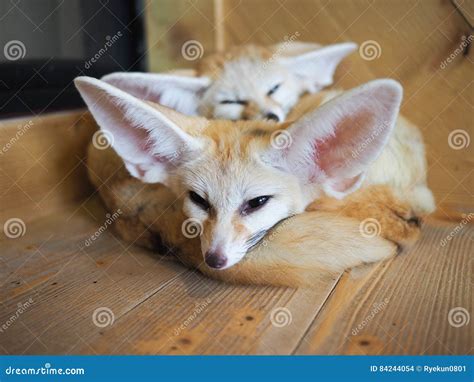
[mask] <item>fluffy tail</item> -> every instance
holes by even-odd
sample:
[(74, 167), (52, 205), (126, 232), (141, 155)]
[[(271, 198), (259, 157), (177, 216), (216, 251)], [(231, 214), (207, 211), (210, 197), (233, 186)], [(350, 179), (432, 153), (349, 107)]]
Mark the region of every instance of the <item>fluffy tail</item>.
[[(159, 238), (162, 245), (166, 248), (172, 248), (173, 255), (187, 266), (198, 269), (206, 275), (223, 281), (242, 284), (253, 284), (276, 285), (294, 287), (315, 287), (349, 268), (386, 259), (397, 253), (397, 245), (378, 236), (361, 232), (360, 224), (358, 220), (328, 212), (305, 212), (283, 221), (273, 228), (258, 245), (249, 252), (241, 262), (226, 270), (213, 270), (206, 266), (200, 249), (199, 238), (188, 238), (183, 235), (181, 228), (185, 218), (180, 209), (167, 209), (162, 206), (157, 207), (148, 202), (139, 213), (139, 219), (132, 217), (120, 227), (119, 234), (126, 240), (133, 240), (137, 244), (156, 250), (153, 238)], [(148, 209), (154, 213), (147, 213)], [(124, 215), (120, 219), (127, 219)]]
[(257, 247), (250, 251), (240, 263), (226, 270), (217, 271), (209, 269), (204, 263), (198, 246), (184, 243), (180, 246), (182, 260), (191, 265), (198, 268), (207, 275), (227, 282), (279, 285), (294, 287), (302, 287), (315, 286), (331, 277), (347, 269), (367, 263), (379, 261), (390, 257), (395, 254), (397, 250), (396, 245), (378, 236), (364, 235), (360, 230), (360, 222), (355, 219), (339, 216), (333, 213), (315, 212), (306, 212), (285, 220), (271, 230)]

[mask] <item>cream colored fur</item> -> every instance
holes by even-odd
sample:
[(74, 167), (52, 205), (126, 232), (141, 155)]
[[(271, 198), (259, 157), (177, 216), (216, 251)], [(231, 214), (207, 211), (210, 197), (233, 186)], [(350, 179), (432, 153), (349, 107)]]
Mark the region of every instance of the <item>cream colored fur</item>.
[(209, 55), (198, 61), (191, 79), (189, 72), (177, 71), (170, 73), (140, 73), (118, 72), (107, 75), (101, 79), (139, 98), (161, 104), (188, 115), (200, 115), (208, 118), (234, 120), (250, 119), (255, 120), (271, 118), (283, 121), (290, 110), (298, 101), (300, 95), (306, 92), (315, 92), (333, 83), (333, 76), (337, 66), (345, 57), (356, 49), (357, 45), (353, 43), (341, 43), (323, 47), (313, 43), (288, 41), (272, 46), (245, 45), (231, 48), (225, 51)]
[[(416, 216), (422, 217), (434, 212), (436, 208), (433, 195), (427, 184), (427, 167), (424, 142), (422, 135), (418, 128), (403, 116), (399, 116), (391, 138), (380, 156), (371, 166), (366, 176), (363, 186), (387, 184), (398, 198), (408, 203)], [(313, 109), (325, 103), (344, 92), (341, 90), (334, 90), (330, 91), (323, 91), (315, 95), (306, 95), (289, 115), (288, 120), (296, 120)]]
[[(204, 131), (207, 141), (184, 140), (181, 155), (191, 157), (204, 148), (208, 160), (195, 161), (171, 171), (139, 158), (142, 154), (134, 149), (130, 154), (119, 153), (124, 159), (129, 173), (147, 182), (161, 182), (170, 187), (174, 194), (161, 185), (144, 185), (130, 176), (123, 168), (111, 176), (123, 163), (118, 159), (105, 159), (105, 152), (90, 151), (90, 172), (93, 183), (98, 187), (107, 179), (100, 192), (109, 209), (119, 208), (127, 213), (117, 223), (118, 232), (127, 239), (148, 247), (173, 247), (172, 252), (184, 262), (212, 276), (235, 281), (298, 285), (326, 272), (335, 272), (386, 257), (393, 252), (393, 246), (377, 237), (370, 244), (370, 252), (364, 247), (368, 240), (360, 233), (360, 220), (375, 218), (381, 223), (381, 235), (399, 246), (413, 241), (419, 234), (417, 218), (434, 210), (433, 196), (426, 185), (426, 167), (423, 142), (417, 128), (401, 117), (383, 152), (372, 151), (372, 141), (380, 141), (378, 134), (367, 137), (367, 146), (354, 147), (353, 160), (366, 156), (378, 157), (368, 171), (348, 173), (344, 181), (301, 193), (300, 184), (290, 177), (282, 182), (281, 175), (263, 171), (259, 165), (247, 164), (246, 155), (252, 159), (268, 142), (261, 138), (269, 135), (267, 126), (238, 122), (240, 127), (221, 121), (209, 128), (207, 120), (197, 119), (191, 122), (149, 103), (167, 118), (192, 137), (197, 137)], [(342, 44), (323, 50), (314, 45), (303, 44), (274, 61), (274, 54), (279, 48), (245, 47), (207, 58), (198, 65), (196, 79), (187, 80), (185, 76), (122, 74), (108, 76), (107, 81), (148, 101), (158, 94), (159, 101), (190, 114), (200, 113), (208, 116), (235, 119), (263, 119), (270, 112), (282, 118), (298, 120), (304, 113), (322, 105), (342, 92), (335, 91), (308, 96), (293, 109), (301, 94), (306, 91), (313, 92), (331, 83), (336, 64), (354, 48), (354, 44)], [(272, 202), (272, 212), (260, 213), (259, 220), (270, 224), (254, 224), (244, 217), (236, 218), (230, 211), (225, 218), (225, 205), (241, 197), (226, 193), (226, 202), (218, 204), (220, 217), (205, 214), (186, 197), (187, 192), (202, 183), (206, 184), (201, 193), (218, 193), (207, 197), (219, 201), (219, 191), (232, 189), (230, 182), (245, 183), (249, 179), (258, 179), (249, 195), (263, 195), (273, 188), (277, 191), (279, 205)], [(214, 250), (217, 246), (235, 254), (228, 270), (212, 271), (202, 261), (202, 254)], [(285, 220), (266, 235), (273, 240), (264, 240), (248, 252), (241, 252), (246, 240), (259, 230), (264, 232), (280, 219), (302, 211), (307, 205), (309, 211)], [(182, 225), (188, 215), (204, 224), (204, 231), (199, 240), (189, 240), (183, 236)], [(166, 159), (176, 151), (176, 137), (170, 135), (161, 141), (158, 155)], [(139, 126), (154, 125), (153, 118), (142, 117), (140, 111), (130, 109), (125, 118), (140, 119)], [(343, 233), (351, 247), (339, 248), (340, 256), (325, 256), (323, 250), (333, 251), (340, 247), (337, 232)], [(392, 91), (382, 96), (388, 98), (379, 105), (382, 114), (398, 95), (394, 85)], [(246, 100), (245, 108), (220, 104), (219, 100)], [(222, 163), (234, 177), (226, 180), (219, 174)], [(276, 83), (283, 84), (276, 96), (265, 94)], [(115, 123), (109, 110), (100, 120), (101, 124)], [(362, 190), (345, 199), (337, 201), (350, 191), (359, 188), (362, 182)], [(228, 147), (239, 140), (243, 154)], [(396, 108), (387, 114), (387, 124), (391, 124)], [(242, 139), (241, 128), (249, 132), (250, 140)], [(201, 94), (202, 103), (193, 102), (194, 94)], [(308, 254), (308, 246), (317, 245), (316, 253)], [(331, 60), (331, 69), (324, 67), (324, 57)], [(198, 168), (215, 169), (204, 174)], [(172, 94), (173, 84), (181, 90)], [(336, 161), (342, 157), (331, 152)], [(130, 99), (124, 102), (135, 104), (136, 100)], [(228, 243), (222, 240), (226, 237), (232, 237)], [(192, 145), (194, 153), (186, 152)], [(199, 242), (202, 250), (196, 253)], [(380, 128), (384, 135), (388, 129)], [(302, 157), (295, 162), (308, 160)], [(286, 129), (290, 123), (280, 127)]]
[[(171, 254), (184, 264), (198, 269), (208, 276), (229, 282), (278, 285), (297, 287), (304, 286), (314, 286), (346, 269), (389, 258), (397, 252), (396, 245), (380, 236), (368, 237), (361, 235), (359, 220), (343, 216), (338, 212), (306, 212), (287, 219), (272, 229), (260, 243), (248, 253), (242, 261), (229, 269), (214, 271), (204, 264), (199, 242), (199, 238), (190, 239), (183, 236), (182, 225), (186, 218), (182, 211), (182, 200), (178, 199), (167, 187), (157, 184), (146, 184), (131, 176), (125, 168), (122, 161), (111, 148), (101, 150), (90, 144), (87, 163), (89, 176), (109, 211), (122, 210), (120, 218), (115, 222), (115, 227), (120, 236), (128, 242), (158, 251), (163, 255)], [(393, 216), (391, 223), (400, 220)]]
[[(285, 220), (270, 231), (259, 245), (251, 250), (242, 261), (227, 270), (213, 271), (203, 263), (202, 253), (199, 249), (199, 239), (190, 239), (183, 236), (182, 225), (186, 218), (183, 212), (182, 197), (177, 197), (165, 186), (154, 184), (145, 184), (130, 176), (121, 159), (110, 149), (103, 151), (90, 146), (88, 161), (90, 178), (99, 191), (109, 210), (113, 211), (120, 208), (124, 212), (116, 223), (117, 231), (128, 241), (165, 252), (170, 251), (185, 264), (192, 266), (213, 277), (234, 282), (274, 284), (296, 286), (312, 284), (342, 270), (389, 257), (395, 252), (395, 246), (378, 236), (368, 237), (361, 235), (360, 219), (377, 216), (383, 225), (381, 235), (398, 244), (403, 244), (403, 236), (409, 236), (412, 231), (418, 232), (418, 228), (407, 223), (412, 217), (408, 208), (406, 212), (386, 197), (385, 190), (372, 195), (348, 198), (348, 202), (329, 212), (306, 212)], [(230, 144), (233, 140), (233, 134), (247, 130), (271, 128), (271, 125), (254, 122), (241, 123), (238, 127), (230, 122), (218, 121), (213, 123), (208, 136), (228, 136)], [(185, 127), (192, 120), (187, 120), (170, 111), (166, 111), (168, 117)], [(262, 131), (256, 136), (244, 141), (250, 150), (262, 140)], [(376, 209), (352, 208), (361, 204), (371, 206), (378, 197), (383, 201)], [(392, 227), (401, 224), (403, 229), (394, 235)], [(200, 124), (197, 120), (190, 132)], [(349, 217), (357, 209), (354, 219)], [(343, 236), (345, 245), (340, 245)]]

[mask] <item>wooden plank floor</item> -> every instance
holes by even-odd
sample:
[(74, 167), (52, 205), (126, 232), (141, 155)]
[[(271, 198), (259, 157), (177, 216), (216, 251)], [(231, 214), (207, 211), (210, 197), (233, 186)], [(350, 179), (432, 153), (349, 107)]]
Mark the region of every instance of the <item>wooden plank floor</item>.
[(86, 239), (96, 232), (105, 213), (96, 199), (79, 208), (70, 207), (59, 213), (28, 222), (25, 236), (16, 239), (2, 238), (0, 276), (0, 353), (10, 354), (277, 354), (464, 354), (473, 352), (472, 323), (462, 322), (472, 314), (472, 281), (474, 228), (464, 224), (444, 247), (441, 242), (456, 229), (454, 224), (431, 222), (425, 226), (423, 239), (411, 250), (387, 262), (343, 274), (340, 279), (328, 279), (323, 286), (308, 290), (255, 286), (234, 286), (211, 280), (183, 267), (171, 259), (123, 243), (107, 228), (90, 247), (85, 245)]

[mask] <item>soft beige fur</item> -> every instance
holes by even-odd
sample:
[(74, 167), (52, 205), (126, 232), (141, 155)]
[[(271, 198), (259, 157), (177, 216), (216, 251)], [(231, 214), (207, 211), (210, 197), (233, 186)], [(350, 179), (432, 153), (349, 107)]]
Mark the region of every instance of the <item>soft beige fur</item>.
[[(396, 198), (393, 191), (394, 187), (367, 184), (364, 188), (341, 201), (330, 198), (322, 198), (309, 206), (308, 211), (285, 220), (268, 233), (262, 242), (248, 253), (246, 257), (236, 265), (226, 270), (213, 271), (204, 264), (198, 238), (189, 240), (182, 234), (182, 224), (186, 218), (182, 211), (182, 199), (176, 197), (167, 187), (156, 184), (145, 184), (129, 175), (121, 160), (112, 149), (100, 150), (91, 145), (88, 158), (89, 174), (92, 182), (98, 189), (109, 211), (120, 209), (124, 212), (116, 223), (117, 232), (127, 241), (165, 253), (171, 253), (187, 265), (197, 268), (209, 276), (232, 282), (298, 286), (312, 284), (329, 274), (366, 263), (388, 258), (396, 252), (396, 247), (413, 242), (420, 233), (418, 217), (409, 203), (405, 203)], [(213, 121), (208, 136), (220, 136), (222, 131), (232, 140), (232, 130), (239, 131), (249, 129), (249, 122)], [(361, 234), (361, 223), (366, 219), (376, 219), (380, 224), (380, 232), (372, 238)], [(248, 142), (254, 144), (262, 136), (250, 136)], [(166, 111), (171, 118), (178, 118), (170, 111)], [(255, 128), (260, 122), (251, 122)], [(384, 160), (382, 155), (379, 160)]]
[[(121, 160), (112, 149), (100, 150), (90, 144), (88, 162), (89, 176), (109, 211), (121, 209), (122, 213), (116, 222), (115, 227), (120, 236), (127, 241), (157, 251), (162, 255), (169, 254), (176, 256), (185, 265), (197, 268), (206, 275), (229, 282), (283, 285), (296, 287), (314, 285), (328, 276), (362, 264), (383, 260), (397, 253), (396, 245), (380, 236), (368, 237), (361, 235), (360, 220), (342, 216), (338, 212), (308, 212), (294, 216), (282, 222), (266, 235), (260, 244), (249, 252), (241, 262), (226, 270), (214, 271), (204, 264), (199, 242), (199, 238), (189, 239), (182, 235), (181, 225), (186, 218), (182, 212), (182, 201), (164, 186), (143, 183), (129, 175)], [(390, 227), (395, 224), (404, 226), (406, 230), (405, 234), (408, 238), (418, 234), (419, 228), (409, 224), (390, 209), (381, 204), (377, 213), (381, 215), (386, 211), (386, 222), (383, 227)], [(368, 209), (366, 217), (372, 216), (372, 211)]]
[[(341, 200), (317, 194), (317, 199), (307, 207), (307, 211), (285, 220), (275, 227), (240, 262), (228, 269), (213, 271), (204, 264), (200, 246), (208, 240), (207, 233), (219, 228), (220, 223), (209, 218), (208, 226), (201, 238), (189, 239), (182, 234), (182, 224), (186, 218), (182, 211), (194, 207), (183, 205), (183, 198), (180, 192), (179, 176), (168, 180), (174, 193), (162, 185), (144, 184), (128, 174), (121, 159), (111, 150), (98, 150), (91, 146), (88, 161), (90, 178), (110, 211), (120, 208), (124, 212), (116, 224), (117, 230), (125, 240), (162, 252), (170, 252), (186, 264), (199, 269), (210, 276), (230, 281), (298, 286), (314, 283), (328, 273), (337, 272), (368, 262), (378, 261), (395, 253), (395, 247), (412, 243), (420, 235), (419, 219), (434, 210), (434, 202), (431, 192), (426, 185), (426, 167), (424, 147), (419, 130), (400, 116), (393, 134), (386, 147), (367, 173), (362, 189)], [(212, 143), (208, 150), (215, 150), (210, 155), (218, 163), (226, 163), (234, 167), (268, 143), (271, 127), (259, 121), (245, 122), (212, 121), (208, 124), (201, 119), (188, 120), (169, 110), (149, 103), (192, 136), (205, 125), (205, 135)], [(288, 116), (288, 120), (295, 120), (339, 94), (339, 90), (305, 96)], [(301, 211), (298, 198), (292, 198), (291, 183), (269, 176), (268, 181), (287, 188), (289, 210)], [(373, 237), (361, 234), (366, 219), (376, 219), (379, 232)], [(229, 58), (214, 59), (202, 64), (216, 74)], [(217, 174), (215, 162), (200, 164), (210, 169), (209, 174)], [(242, 149), (236, 152), (228, 149), (237, 138)], [(235, 236), (239, 234), (239, 221), (232, 221)], [(243, 172), (248, 173), (249, 167), (242, 167)], [(202, 66), (198, 72), (206, 73)], [(259, 173), (256, 167), (254, 177)], [(291, 125), (287, 123), (279, 128)]]
[(230, 48), (223, 52), (212, 54), (197, 61), (193, 71), (176, 71), (165, 73), (118, 72), (104, 76), (102, 80), (141, 99), (158, 103), (188, 115), (199, 115), (214, 119), (238, 120), (245, 119), (260, 119), (271, 118), (283, 121), (303, 93), (310, 92), (314, 93), (333, 83), (333, 76), (337, 66), (343, 59), (358, 47), (355, 43), (340, 43), (322, 47), (317, 44), (291, 41), (271, 46), (256, 46), (251, 44)]
[[(424, 142), (421, 133), (417, 127), (402, 116), (399, 116), (391, 138), (379, 158), (372, 164), (365, 180), (364, 186), (377, 185), (387, 185), (396, 197), (410, 206), (415, 216), (422, 217), (434, 212), (436, 208), (433, 195), (427, 184), (427, 167)], [(304, 96), (297, 106), (293, 109), (288, 118), (290, 120), (296, 120), (308, 112), (332, 99), (343, 92), (340, 89), (330, 91), (323, 91), (317, 94)]]

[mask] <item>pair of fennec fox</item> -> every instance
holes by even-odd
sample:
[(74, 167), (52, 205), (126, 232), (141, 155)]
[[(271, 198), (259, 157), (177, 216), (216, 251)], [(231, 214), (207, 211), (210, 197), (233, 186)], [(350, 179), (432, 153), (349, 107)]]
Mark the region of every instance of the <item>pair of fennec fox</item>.
[(314, 284), (324, 275), (390, 257), (402, 246), (413, 242), (419, 236), (421, 218), (435, 210), (434, 198), (426, 183), (426, 160), (422, 136), (416, 127), (398, 114), (403, 93), (400, 84), (390, 79), (375, 80), (349, 91), (320, 91), (332, 83), (337, 64), (357, 46), (349, 42), (322, 48), (314, 44), (294, 43), (287, 46), (261, 47), (249, 46), (210, 56), (200, 62), (193, 76), (174, 74), (114, 73), (100, 80), (80, 76), (75, 83), (95, 119), (113, 146), (105, 150), (90, 144), (88, 161), (89, 175), (109, 210), (123, 212), (115, 223), (119, 235), (130, 242), (174, 255), (184, 263), (212, 276), (226, 281), (297, 286)]

